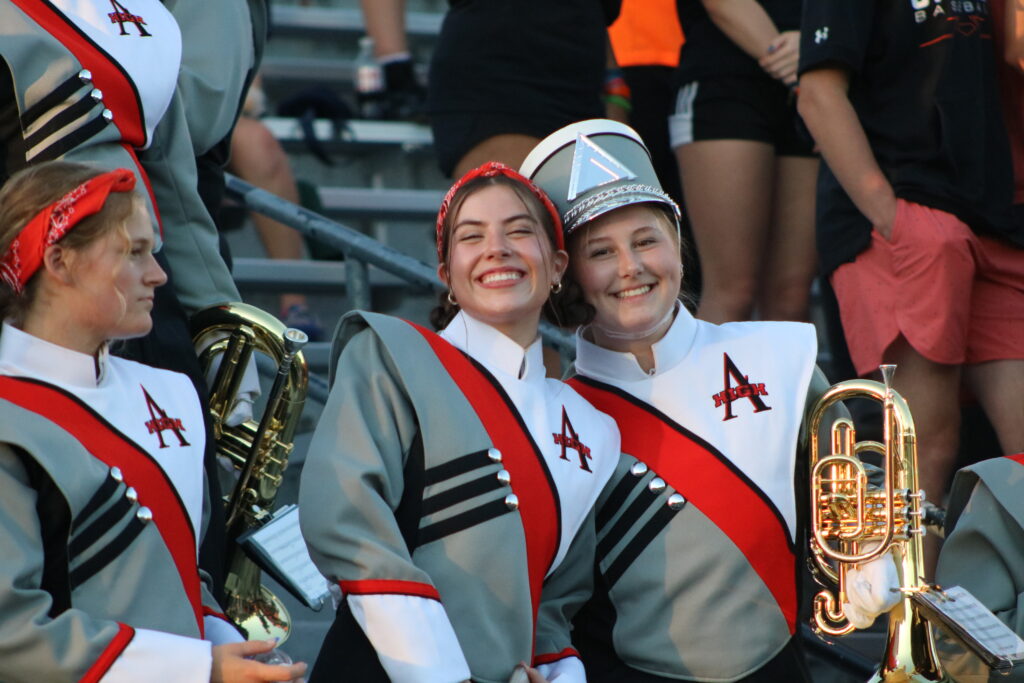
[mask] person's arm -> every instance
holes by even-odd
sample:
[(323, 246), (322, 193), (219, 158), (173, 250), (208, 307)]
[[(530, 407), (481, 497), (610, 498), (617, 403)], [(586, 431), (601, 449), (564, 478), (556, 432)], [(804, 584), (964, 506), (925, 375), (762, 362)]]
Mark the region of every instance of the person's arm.
[(302, 474), (299, 502), (301, 527), (313, 560), (328, 580), (339, 583), (354, 617), (367, 636), (390, 679), (398, 683), (451, 683), (469, 678), (470, 671), (443, 604), (430, 576), (414, 564), (395, 517), (404, 489), (403, 467), (418, 429), (412, 407), (386, 352), (370, 330), (357, 333), (339, 355), (335, 382), (311, 442)]
[(896, 199), (893, 188), (879, 166), (857, 115), (848, 97), (849, 73), (845, 68), (824, 66), (801, 74), (798, 102), (798, 110), (829, 167), (853, 202), (872, 225), (886, 240), (890, 237), (896, 210)]
[(711, 21), (738, 47), (758, 62), (771, 76), (788, 84), (795, 83), (799, 52), (799, 31), (780, 32), (760, 3), (755, 0), (701, 0)]

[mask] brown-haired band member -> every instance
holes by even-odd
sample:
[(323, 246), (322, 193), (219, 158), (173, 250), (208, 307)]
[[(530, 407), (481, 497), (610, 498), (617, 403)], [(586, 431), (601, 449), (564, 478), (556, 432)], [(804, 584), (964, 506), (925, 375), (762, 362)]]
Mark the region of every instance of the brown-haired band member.
[(618, 440), (615, 425), (560, 381), (546, 378), (537, 326), (552, 289), (559, 289), (565, 262), (559, 215), (545, 195), (509, 167), (491, 162), (469, 172), (449, 192), (440, 209), (437, 224), (439, 275), (448, 286), (451, 309), (438, 312), (437, 323), (447, 323), (439, 333), (389, 316), (355, 311), (344, 319), (335, 338), (334, 384), (307, 454), (299, 492), (302, 528), (314, 562), (345, 594), (310, 677), (311, 683), (338, 681), (343, 674), (361, 682), (446, 683), (468, 679), (500, 683), (525, 674), (535, 683), (545, 680), (583, 681), (583, 668), (570, 643), (567, 610), (592, 579), (592, 505), (617, 460)]
[[(696, 319), (679, 301), (682, 273), (677, 206), (660, 187), (645, 146), (632, 128), (606, 119), (575, 123), (550, 135), (529, 154), (521, 171), (546, 191), (562, 212), (570, 258), (566, 290), (577, 289), (577, 357), (570, 385), (619, 424), (623, 453), (618, 468), (597, 503), (596, 593), (575, 618), (574, 640), (592, 681), (810, 681), (796, 636), (799, 565), (804, 536), (797, 502), (806, 500), (796, 453), (806, 405), (828, 386), (816, 365), (816, 336), (810, 324), (783, 322), (713, 324)], [(885, 555), (866, 566), (875, 591), (849, 588), (848, 616), (864, 626), (895, 603), (885, 590), (895, 582), (895, 564)]]
[(124, 168), (108, 172), (71, 162), (45, 162), (15, 174), (0, 192), (0, 274), (4, 320), (0, 346), (0, 548), (0, 679), (12, 683), (44, 680), (205, 682), (290, 680), (302, 674), (306, 665), (273, 666), (248, 659), (273, 649), (273, 642), (244, 642), (205, 589), (196, 562), (197, 542), (203, 528), (205, 432), (199, 400), (186, 376), (109, 355), (109, 342), (148, 333), (154, 292), (167, 278), (153, 256), (154, 236), (150, 216), (135, 189), (135, 176)]

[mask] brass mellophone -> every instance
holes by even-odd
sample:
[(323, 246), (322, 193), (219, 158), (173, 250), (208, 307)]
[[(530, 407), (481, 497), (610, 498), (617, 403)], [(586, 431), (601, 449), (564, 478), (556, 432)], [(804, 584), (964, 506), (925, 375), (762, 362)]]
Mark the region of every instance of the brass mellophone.
[[(290, 633), (291, 619), (283, 603), (261, 583), (261, 572), (234, 541), (242, 533), (263, 523), (270, 515), (293, 446), (292, 440), (304, 403), (308, 380), (308, 367), (300, 349), (308, 340), (302, 331), (285, 327), (278, 319), (248, 304), (232, 303), (208, 308), (198, 312), (192, 319), (192, 332), (194, 341), (210, 335), (223, 337), (202, 352), (200, 362), (205, 374), (216, 356), (223, 355), (217, 374), (210, 388), (210, 408), (218, 455), (230, 460), (239, 473), (237, 482), (227, 499), (228, 571), (225, 583), (225, 612), (235, 623), (245, 629), (250, 639), (278, 638), (282, 644)], [(237, 426), (226, 424), (251, 356), (256, 349), (276, 361), (278, 369), (260, 421), (251, 419)]]
[[(828, 586), (814, 597), (814, 628), (820, 633), (838, 637), (855, 629), (841, 610), (846, 598), (847, 573), (854, 564), (870, 561), (891, 549), (896, 563), (903, 598), (889, 614), (888, 634), (881, 667), (871, 681), (949, 681), (938, 660), (931, 629), (912, 597), (915, 592), (932, 590), (924, 579), (923, 552), (923, 494), (918, 488), (916, 441), (913, 419), (905, 400), (891, 387), (895, 365), (882, 365), (883, 383), (867, 380), (851, 380), (834, 385), (810, 409), (811, 568), (819, 582)], [(881, 402), (883, 410), (883, 443), (868, 441), (857, 442), (853, 423), (847, 418), (836, 419), (831, 428), (831, 454), (820, 456), (818, 434), (827, 411), (839, 402), (856, 398), (867, 398)], [(860, 457), (864, 452), (876, 452), (883, 458), (884, 487), (868, 487), (868, 473)]]

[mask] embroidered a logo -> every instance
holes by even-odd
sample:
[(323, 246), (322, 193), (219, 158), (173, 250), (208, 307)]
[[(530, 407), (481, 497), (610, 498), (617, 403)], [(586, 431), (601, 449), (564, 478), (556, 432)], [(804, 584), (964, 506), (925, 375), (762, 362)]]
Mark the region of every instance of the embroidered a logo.
[(743, 374), (728, 355), (724, 352), (724, 389), (712, 396), (716, 408), (725, 406), (725, 415), (723, 422), (737, 417), (733, 412), (733, 402), (742, 399), (748, 399), (754, 407), (754, 413), (771, 410), (760, 397), (768, 395), (764, 383), (751, 383), (748, 376)]
[(567, 454), (567, 450), (575, 450), (579, 459), (579, 464), (580, 468), (587, 472), (592, 472), (587, 460), (592, 458), (591, 453), (591, 449), (581, 442), (575, 430), (563, 405), (562, 412), (561, 434), (553, 433), (554, 443), (561, 446), (561, 459), (569, 461), (570, 459)]
[(150, 37), (151, 35), (145, 28), (145, 21), (141, 16), (133, 14), (124, 6), (116, 0), (109, 0), (114, 11), (107, 14), (112, 24), (117, 23), (120, 27), (120, 35), (130, 35), (125, 26), (126, 23), (135, 25), (140, 37)]
[(142, 389), (151, 418), (145, 425), (149, 434), (157, 434), (159, 440), (160, 448), (167, 448), (163, 432), (169, 430), (176, 436), (179, 442), (179, 446), (184, 447), (190, 445), (182, 433), (186, 430), (180, 418), (170, 417), (154, 400), (143, 385)]

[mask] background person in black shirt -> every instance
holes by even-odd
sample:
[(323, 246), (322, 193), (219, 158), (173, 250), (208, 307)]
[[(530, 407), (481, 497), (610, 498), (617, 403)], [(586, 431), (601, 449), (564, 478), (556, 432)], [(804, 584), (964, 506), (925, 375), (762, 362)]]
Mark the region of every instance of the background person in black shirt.
[(897, 363), (896, 386), (912, 406), (918, 434), (921, 481), (929, 499), (941, 503), (958, 446), (960, 380), (966, 380), (992, 422), (1005, 453), (1020, 452), (1024, 444), (1024, 237), (1009, 221), (1010, 168), (1007, 142), (998, 109), (988, 9), (986, 0), (878, 0), (869, 3), (817, 0), (804, 6), (799, 108), (826, 161), (819, 178), (817, 220), (820, 257), (836, 291), (851, 355), (859, 374), (870, 374), (880, 362)]

